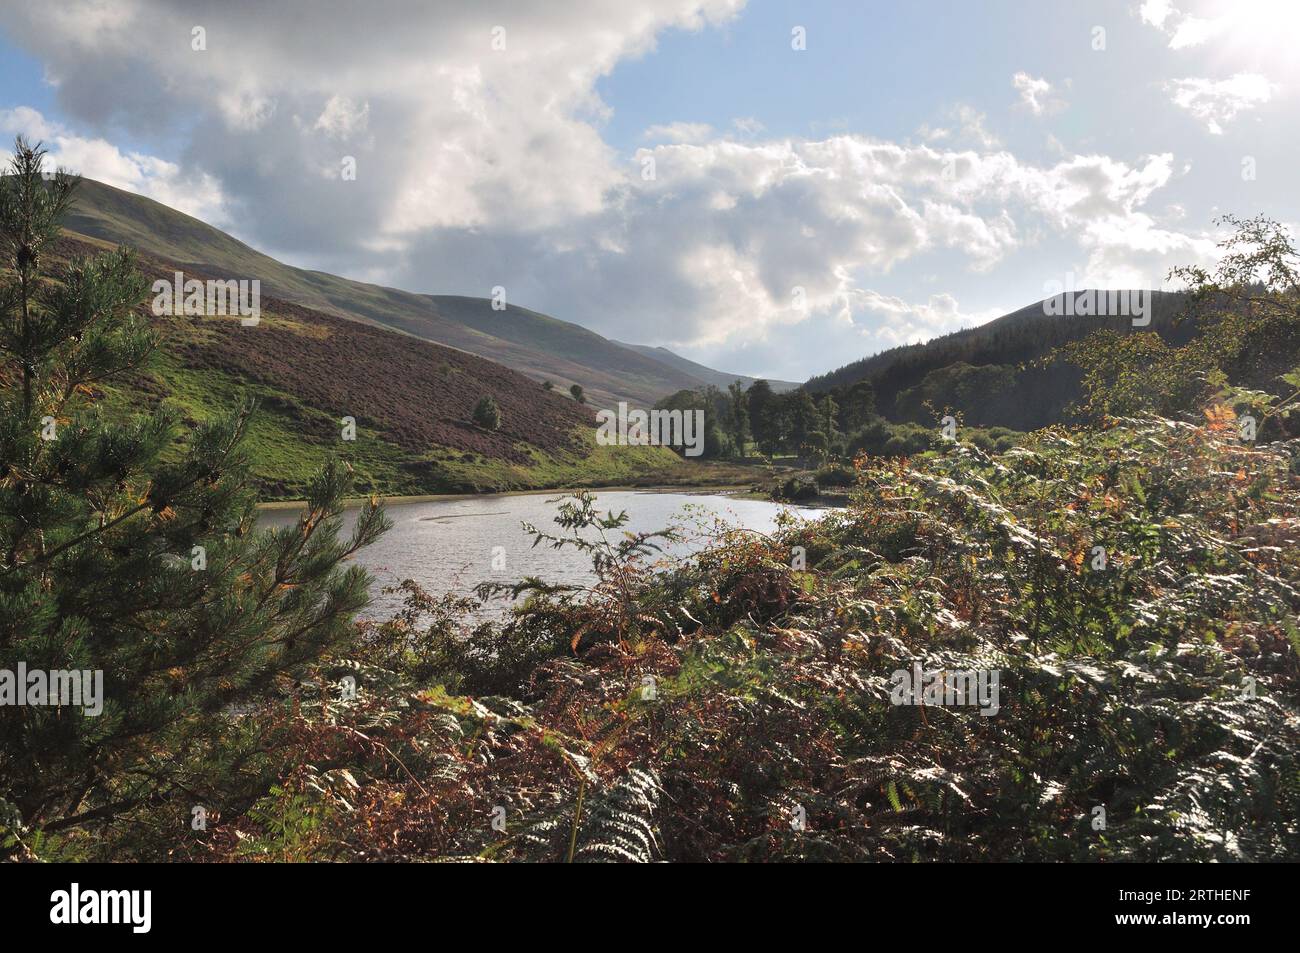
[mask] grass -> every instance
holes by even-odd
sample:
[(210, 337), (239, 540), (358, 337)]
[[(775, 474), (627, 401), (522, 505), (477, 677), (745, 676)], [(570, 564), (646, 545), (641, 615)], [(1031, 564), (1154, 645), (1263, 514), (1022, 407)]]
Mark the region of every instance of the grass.
[[(522, 443), (518, 448), (529, 461), (525, 464), (437, 445), (424, 455), (414, 455), (382, 436), (359, 426), (356, 441), (342, 441), (340, 422), (318, 410), (302, 406), (292, 394), (264, 385), (252, 384), (219, 370), (185, 368), (174, 355), (163, 352), (150, 371), (190, 421), (204, 421), (236, 410), (249, 395), (262, 402), (244, 444), (266, 500), (299, 499), (302, 488), (331, 454), (340, 455), (354, 469), (357, 491), (391, 496), (627, 485), (727, 485), (743, 482), (748, 471), (686, 462), (664, 447), (603, 447), (596, 443), (594, 430), (580, 429), (575, 434), (585, 453), (549, 453)], [(116, 391), (106, 394), (105, 405), (142, 410), (145, 402), (139, 393)], [(317, 430), (337, 432), (340, 439), (327, 442), (304, 432), (304, 419)], [(296, 407), (292, 417), (281, 408)]]
[[(507, 368), (467, 353), (309, 309), (263, 294), (261, 324), (243, 329), (235, 317), (149, 317), (160, 343), (150, 366), (130, 380), (107, 387), (98, 395), (101, 408), (111, 414), (138, 414), (165, 400), (178, 408), (189, 426), (237, 411), (251, 397), (260, 403), (243, 446), (264, 501), (300, 500), (309, 481), (331, 455), (342, 457), (353, 470), (355, 490), (389, 497), (626, 485), (742, 484), (748, 475), (684, 461), (665, 447), (600, 447), (595, 440), (594, 411)], [(500, 428), (487, 430), (472, 423), (472, 406), (483, 395), (492, 395), (504, 412)], [(61, 240), (55, 261), (102, 252), (102, 245), (73, 237)], [(163, 262), (143, 256), (139, 265), (149, 278), (169, 274)], [(343, 440), (343, 417), (355, 418), (355, 440)], [(194, 267), (185, 268), (188, 277), (206, 278)]]

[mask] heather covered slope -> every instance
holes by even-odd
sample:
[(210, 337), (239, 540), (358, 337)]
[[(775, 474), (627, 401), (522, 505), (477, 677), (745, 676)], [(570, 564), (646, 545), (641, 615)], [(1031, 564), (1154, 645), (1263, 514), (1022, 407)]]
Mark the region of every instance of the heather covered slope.
[(541, 380), (548, 379), (565, 390), (573, 382), (582, 385), (589, 398), (605, 406), (621, 398), (645, 406), (682, 388), (702, 385), (698, 379), (612, 342), (580, 326), (510, 304), (505, 311), (494, 311), (488, 298), (417, 294), (285, 265), (209, 225), (150, 199), (91, 180), (83, 180), (67, 228), (74, 233), (117, 244), (126, 244), (148, 254), (218, 276), (261, 280), (264, 293), (314, 310), (400, 330), (425, 339), (473, 353)]
[[(107, 400), (142, 406), (166, 399), (180, 402), (192, 420), (204, 420), (238, 405), (247, 396), (257, 396), (263, 404), (250, 436), (253, 470), (269, 497), (298, 496), (313, 470), (332, 452), (339, 452), (356, 468), (358, 490), (396, 494), (496, 490), (633, 481), (680, 465), (677, 457), (665, 449), (597, 447), (594, 438), (594, 410), (505, 367), (471, 354), (307, 308), (264, 292), (260, 325), (245, 328), (236, 317), (151, 318), (163, 337), (156, 363), (126, 386), (106, 391)], [(501, 428), (491, 432), (473, 423), (474, 404), (490, 395), (501, 409)], [(139, 263), (149, 278), (170, 278), (175, 263), (147, 256)], [(96, 253), (94, 244), (65, 237), (56, 251), (59, 258)], [(344, 417), (356, 419), (356, 440), (342, 439)], [(192, 265), (185, 265), (186, 277), (207, 277)]]

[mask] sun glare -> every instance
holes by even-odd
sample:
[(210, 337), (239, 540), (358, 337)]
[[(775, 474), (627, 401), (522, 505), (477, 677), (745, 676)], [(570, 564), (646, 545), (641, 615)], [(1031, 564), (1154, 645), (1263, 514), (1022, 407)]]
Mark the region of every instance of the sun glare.
[(1296, 54), (1296, 42), (1300, 35), (1300, 0), (1219, 0), (1201, 12), (1191, 12), (1178, 24), (1171, 41), (1174, 46), (1203, 46), (1226, 68), (1237, 70), (1268, 71), (1270, 75), (1295, 75), (1300, 69), (1300, 58)]

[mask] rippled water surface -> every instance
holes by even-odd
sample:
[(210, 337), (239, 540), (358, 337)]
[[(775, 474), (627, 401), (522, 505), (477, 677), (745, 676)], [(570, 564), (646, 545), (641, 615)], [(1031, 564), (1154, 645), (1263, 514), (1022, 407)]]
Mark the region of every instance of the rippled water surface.
[[(365, 617), (384, 619), (400, 607), (400, 595), (381, 592), (409, 577), (434, 594), (452, 591), (470, 596), (474, 586), (483, 581), (511, 582), (533, 574), (551, 582), (583, 582), (590, 578), (590, 559), (572, 548), (556, 550), (544, 545), (532, 548), (532, 540), (520, 527), (524, 520), (557, 535), (555, 493), (545, 494), (491, 495), (460, 499), (388, 504), (386, 510), (394, 525), (379, 541), (355, 557), (374, 575), (373, 602)], [(665, 548), (670, 554), (683, 554), (705, 545), (715, 516), (735, 525), (765, 533), (776, 529), (778, 514), (784, 511), (801, 518), (812, 518), (823, 511), (715, 494), (643, 491), (597, 491), (598, 509), (628, 512), (628, 531), (653, 531), (675, 524), (689, 537), (681, 543)], [(297, 520), (296, 510), (268, 510), (263, 513), (260, 526), (283, 526)], [(505, 571), (493, 571), (494, 547), (504, 548)], [(350, 530), (356, 511), (351, 511), (345, 527)]]

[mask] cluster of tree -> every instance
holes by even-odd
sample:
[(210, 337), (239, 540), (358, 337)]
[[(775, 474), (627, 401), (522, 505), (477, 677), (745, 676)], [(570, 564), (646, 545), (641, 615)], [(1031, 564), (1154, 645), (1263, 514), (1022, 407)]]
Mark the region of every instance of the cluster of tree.
[(679, 410), (685, 413), (704, 411), (704, 447), (702, 456), (707, 458), (731, 457), (744, 455), (737, 451), (737, 446), (724, 426), (732, 415), (729, 397), (711, 385), (699, 390), (686, 389), (680, 390), (656, 403), (655, 409), (666, 410)]
[(657, 403), (657, 409), (703, 410), (705, 422), (705, 456), (740, 458), (754, 451), (766, 456), (791, 456), (821, 460), (846, 453), (852, 435), (876, 418), (873, 387), (866, 381), (815, 396), (803, 388), (778, 395), (765, 380), (757, 380), (748, 389), (734, 381), (725, 392), (711, 385), (701, 390), (682, 390)]
[(842, 455), (847, 451), (848, 437), (876, 417), (874, 388), (866, 380), (816, 395), (803, 388), (784, 394), (774, 394), (766, 381), (757, 381), (747, 393), (753, 440), (759, 451), (769, 456), (787, 454), (803, 457), (824, 459), (833, 455)]
[[(682, 390), (655, 405), (661, 409), (704, 410), (706, 430), (704, 457), (743, 458), (755, 453), (768, 457), (795, 457), (808, 464), (851, 459), (862, 453), (874, 456), (909, 456), (936, 447), (940, 437), (937, 420), (951, 409), (961, 414), (966, 437), (989, 450), (1008, 449), (1019, 432), (997, 424), (998, 414), (981, 413), (981, 408), (1013, 400), (1018, 371), (1010, 367), (957, 364), (930, 373), (917, 385), (900, 395), (901, 419), (891, 419), (878, 411), (875, 387), (867, 379), (830, 387), (817, 394), (806, 387), (778, 395), (765, 380), (758, 380), (747, 389), (735, 382), (727, 389)], [(1076, 385), (1080, 375), (1071, 368), (1057, 368), (1056, 373), (1069, 377)]]

